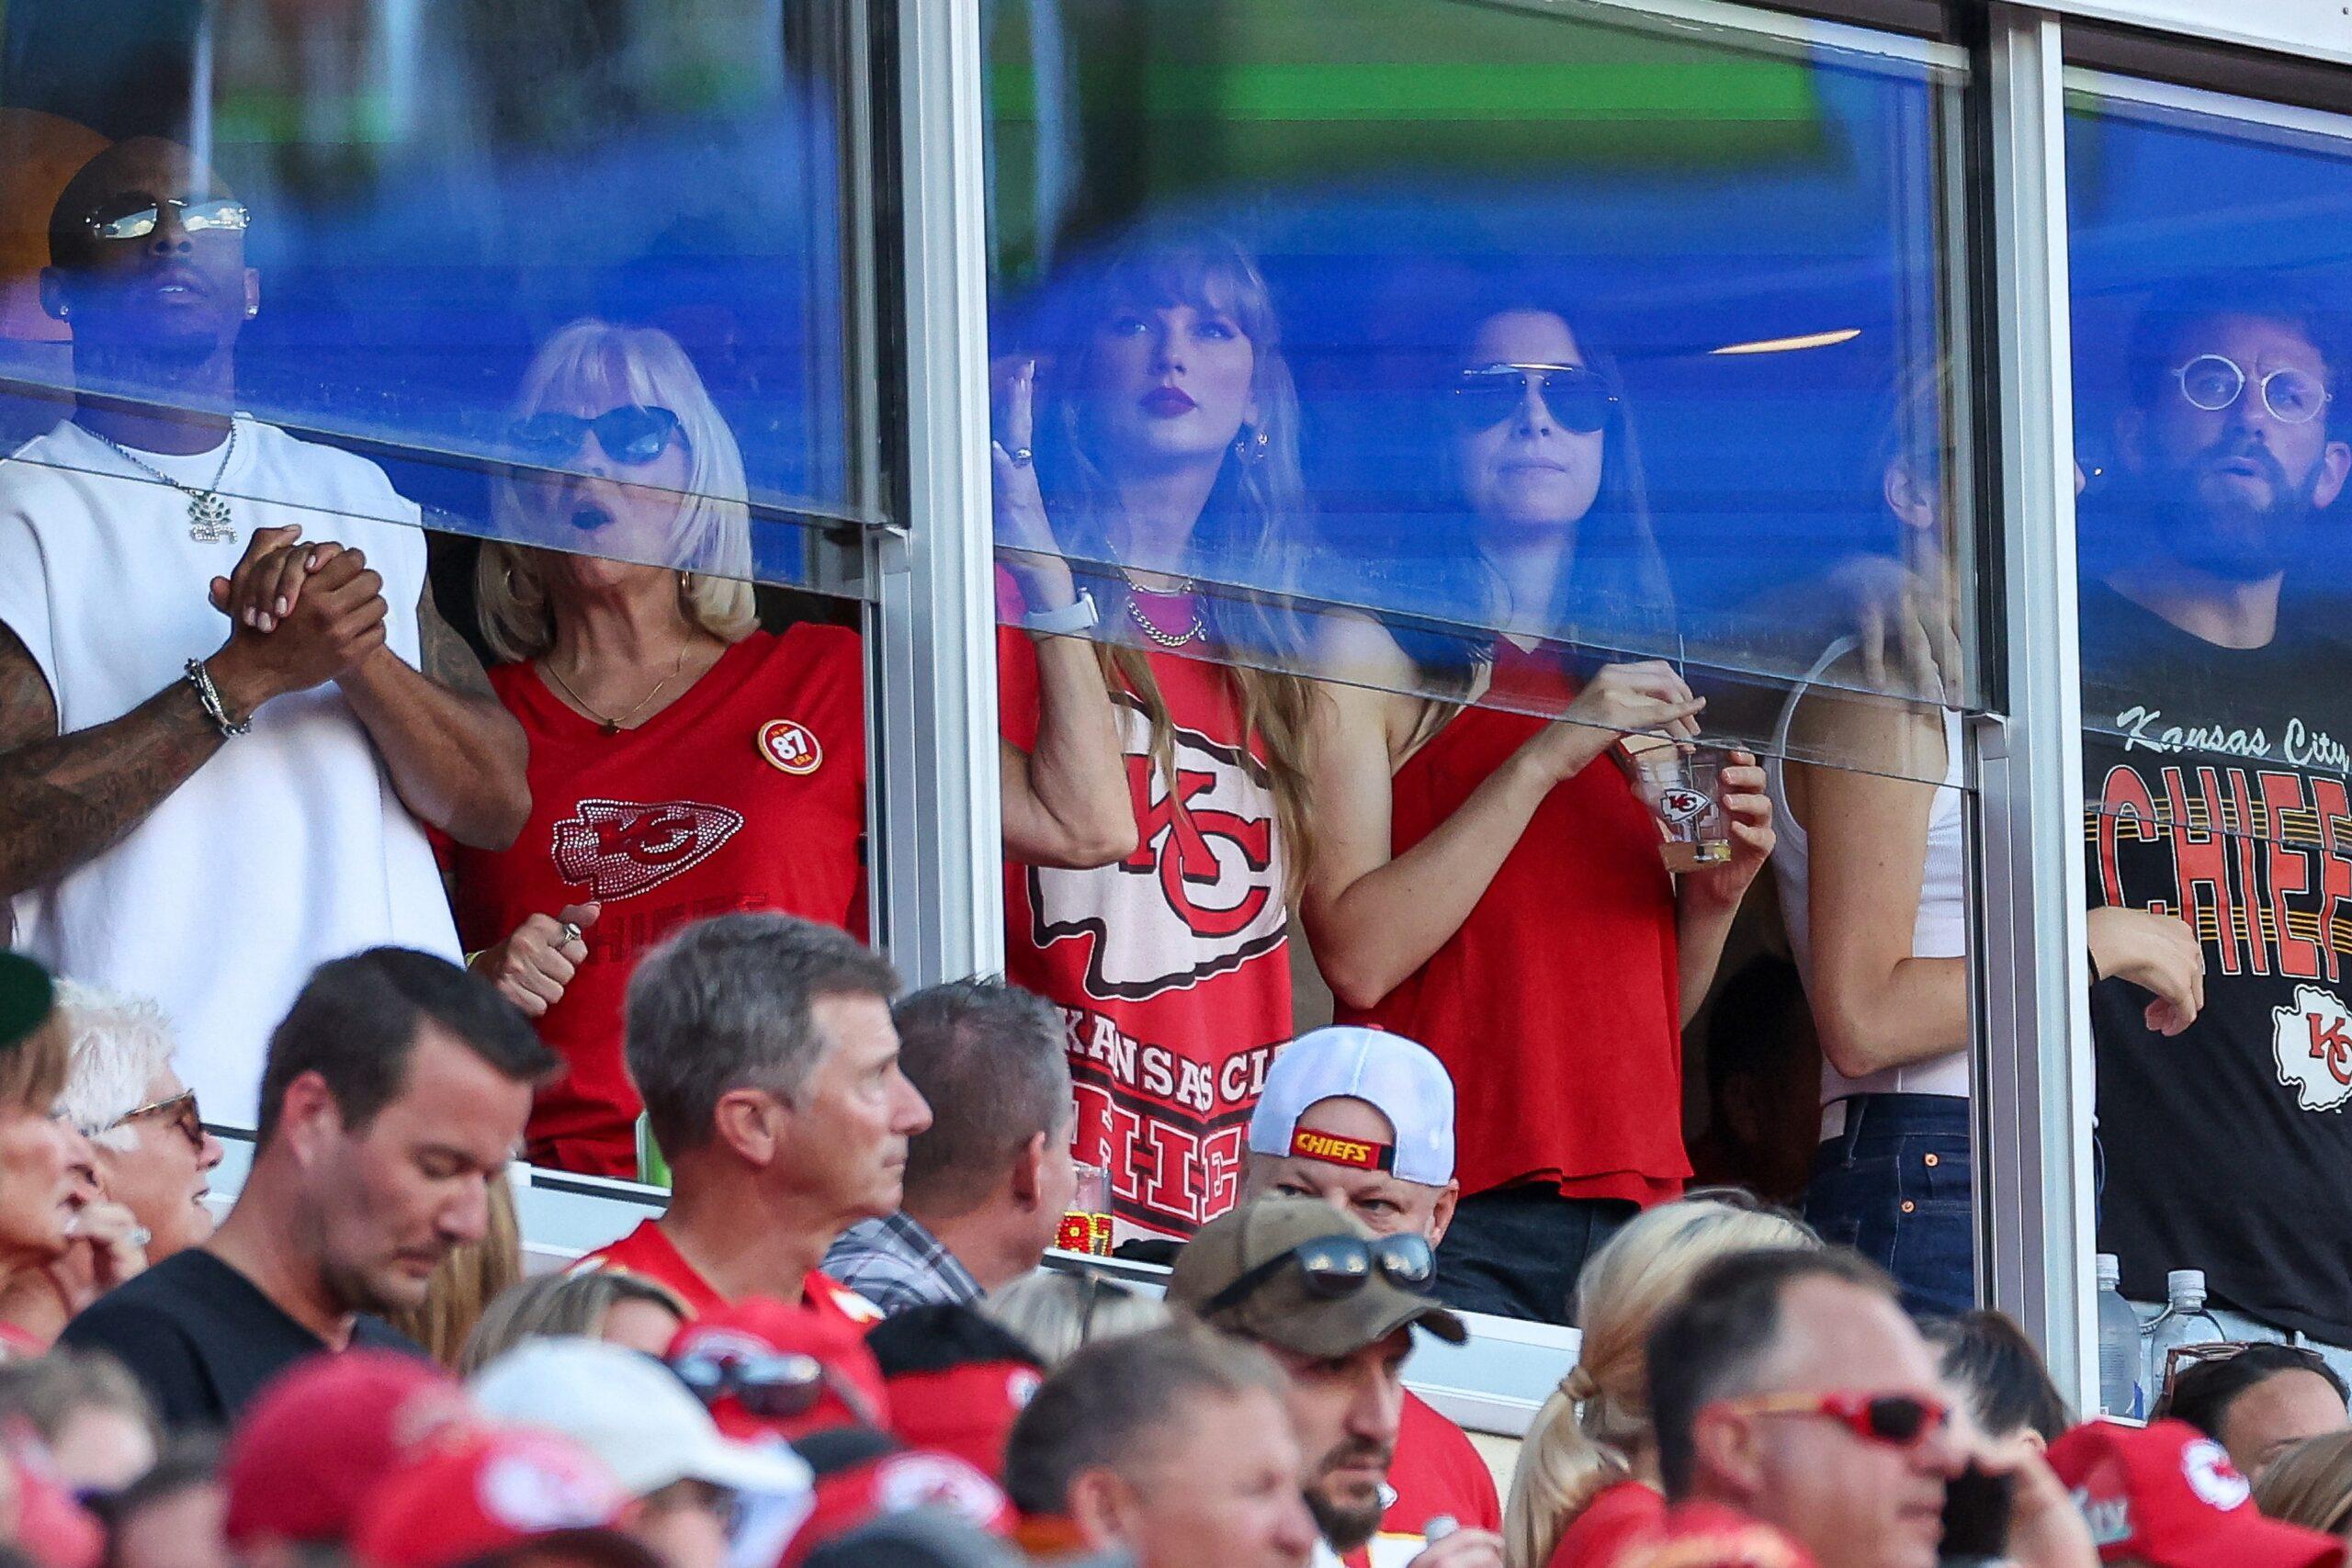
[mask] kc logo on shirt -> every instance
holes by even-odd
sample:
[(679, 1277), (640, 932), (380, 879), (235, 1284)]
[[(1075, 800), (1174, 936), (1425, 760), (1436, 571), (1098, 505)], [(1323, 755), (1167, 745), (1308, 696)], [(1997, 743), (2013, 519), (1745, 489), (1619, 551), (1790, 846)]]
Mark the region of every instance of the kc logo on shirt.
[(1082, 872), (1035, 866), (1030, 871), (1035, 941), (1041, 946), (1064, 939), (1088, 942), (1086, 989), (1095, 998), (1139, 1000), (1237, 969), (1250, 958), (1281, 945), (1285, 932), (1284, 870), (1273, 824), (1274, 799), (1257, 769), (1242, 753), (1180, 727), (1174, 732), (1175, 789), (1149, 754), (1149, 724), (1141, 713), (1123, 704), (1119, 711), (1140, 840), (1136, 851), (1120, 864)]
[(554, 824), (550, 854), (559, 874), (567, 884), (584, 887), (594, 900), (627, 898), (663, 883), (709, 858), (745, 825), (741, 815), (725, 807), (689, 801), (670, 801), (646, 804), (604, 799), (582, 799), (574, 815)]

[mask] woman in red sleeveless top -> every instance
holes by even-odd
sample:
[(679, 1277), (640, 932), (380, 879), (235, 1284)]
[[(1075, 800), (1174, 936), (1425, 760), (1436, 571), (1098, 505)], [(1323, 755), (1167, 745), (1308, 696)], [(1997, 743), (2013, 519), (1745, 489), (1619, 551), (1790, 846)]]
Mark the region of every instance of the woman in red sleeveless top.
[[(639, 1100), (622, 1060), (622, 999), (637, 958), (682, 922), (741, 909), (775, 909), (862, 931), (865, 916), (863, 651), (855, 631), (810, 623), (769, 634), (754, 618), (747, 484), (737, 442), (680, 345), (661, 332), (581, 320), (553, 336), (526, 372), (510, 438), (527, 469), (503, 478), (493, 494), (499, 539), (483, 547), (477, 582), (487, 637), (506, 662), (491, 671), (492, 685), (528, 734), (532, 816), (513, 846), (497, 852), (458, 848), (451, 859), (459, 927), (476, 967), (533, 1017), (568, 1071), (538, 1094), (526, 1138), (532, 1161), (597, 1175), (637, 1176)], [(1042, 855), (1108, 859), (1128, 842), (1126, 795), (1107, 698), (1090, 656), (1041, 657), (1055, 699), (1037, 756), (1004, 749), (1007, 839)], [(1067, 569), (1042, 558), (1029, 570), (1041, 597), (1074, 599)]]
[[(997, 460), (999, 545), (1052, 535), (1074, 558), (1104, 564), (1086, 579), (1092, 637), (1118, 713), (1135, 832), (1134, 852), (1100, 870), (1069, 870), (1014, 854), (1007, 869), (1008, 977), (1052, 999), (1064, 1013), (1078, 1105), (1077, 1156), (1109, 1167), (1117, 1235), (1182, 1237), (1235, 1201), (1248, 1120), (1274, 1049), (1292, 1036), (1287, 897), (1297, 855), (1306, 683), (1265, 667), (1296, 660), (1295, 637), (1269, 601), (1197, 592), (1193, 577), (1279, 589), (1290, 579), (1281, 550), (1305, 509), (1295, 448), (1297, 405), (1268, 289), (1252, 259), (1227, 237), (1188, 229), (1153, 231), (1081, 273), (1046, 334), (1051, 360), (1014, 363), (1001, 389)], [(1013, 638), (1001, 645), (1004, 733), (1024, 746), (1040, 716), (1035, 651)], [(1008, 593), (1007, 620), (1074, 629)]]
[[(1736, 852), (1727, 864), (1675, 879), (1663, 864), (1659, 825), (1630, 784), (1621, 738), (1647, 731), (1689, 739), (1703, 705), (1665, 662), (1606, 664), (1581, 680), (1547, 639), (1611, 641), (1663, 626), (1671, 606), (1640, 497), (1637, 462), (1614, 385), (1559, 314), (1510, 308), (1478, 321), (1445, 389), (1455, 424), (1450, 466), (1465, 505), (1472, 624), (1507, 628), (1494, 643), (1436, 659), (1371, 620), (1345, 621), (1326, 637), (1327, 667), (1351, 682), (1321, 687), (1310, 763), (1317, 843), (1301, 902), (1309, 937), (1344, 1021), (1379, 1025), (1428, 1044), (1456, 1081), (1464, 1197), (1440, 1255), (1440, 1293), (1469, 1309), (1562, 1321), (1583, 1257), (1639, 1208), (1679, 1193), (1690, 1170), (1680, 1137), (1680, 1026), (1706, 991), (1734, 912), (1773, 843), (1762, 772), (1742, 752), (1722, 774)], [(1566, 716), (1552, 723), (1505, 707)]]

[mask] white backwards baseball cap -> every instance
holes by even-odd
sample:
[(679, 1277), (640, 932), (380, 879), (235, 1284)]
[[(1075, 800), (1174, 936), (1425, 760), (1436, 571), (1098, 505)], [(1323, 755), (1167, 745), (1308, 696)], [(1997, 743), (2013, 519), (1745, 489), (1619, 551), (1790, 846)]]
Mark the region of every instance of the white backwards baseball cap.
[[(1428, 1186), (1444, 1186), (1454, 1179), (1454, 1089), (1444, 1066), (1429, 1049), (1398, 1034), (1359, 1026), (1332, 1026), (1305, 1033), (1276, 1055), (1249, 1128), (1250, 1152), (1280, 1157), (1295, 1156), (1389, 1173), (1403, 1180)], [(1298, 1130), (1299, 1120), (1310, 1107), (1337, 1096), (1363, 1100), (1382, 1112), (1394, 1128), (1395, 1144), (1385, 1146)]]

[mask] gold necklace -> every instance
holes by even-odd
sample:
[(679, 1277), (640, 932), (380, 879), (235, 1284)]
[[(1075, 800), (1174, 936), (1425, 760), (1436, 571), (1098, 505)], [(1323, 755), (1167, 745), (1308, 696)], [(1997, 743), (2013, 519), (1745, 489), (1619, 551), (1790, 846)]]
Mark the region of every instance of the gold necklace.
[(582, 697), (554, 667), (551, 660), (541, 660), (540, 668), (573, 705), (600, 725), (603, 733), (608, 737), (617, 735), (650, 706), (676, 679), (683, 670), (687, 655), (694, 647), (693, 638), (683, 644), (673, 671), (654, 686), (636, 706), (618, 717), (607, 716)]

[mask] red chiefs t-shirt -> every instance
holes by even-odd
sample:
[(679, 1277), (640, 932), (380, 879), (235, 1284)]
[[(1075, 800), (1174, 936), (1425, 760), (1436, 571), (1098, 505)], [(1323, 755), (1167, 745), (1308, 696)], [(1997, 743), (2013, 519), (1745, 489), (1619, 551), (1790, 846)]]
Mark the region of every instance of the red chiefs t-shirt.
[(1630, 1544), (1654, 1537), (1663, 1527), (1668, 1512), (1662, 1495), (1654, 1487), (1628, 1478), (1611, 1484), (1596, 1495), (1565, 1530), (1545, 1564), (1545, 1568), (1608, 1568), (1620, 1560)]
[[(1681, 1136), (1681, 1062), (1677, 908), (1657, 824), (1611, 751), (1549, 792), (1463, 926), (1424, 965), (1372, 1009), (1340, 1008), (1340, 1021), (1379, 1026), (1426, 1044), (1447, 1066), (1457, 1090), (1458, 1179), (1465, 1194), (1539, 1181), (1572, 1197), (1628, 1199), (1645, 1204), (1678, 1195), (1690, 1170)], [(1478, 706), (1463, 710), (1398, 770), (1393, 782), (1392, 852), (1401, 856), (1451, 817), (1546, 720)], [(1506, 641), (1498, 653), (1494, 690), (1558, 712), (1577, 689), (1555, 663), (1529, 657)]]
[(801, 624), (778, 636), (758, 631), (729, 649), (687, 692), (640, 727), (613, 736), (559, 700), (530, 664), (500, 666), (490, 680), (528, 736), (532, 816), (513, 846), (500, 852), (458, 848), (453, 856), (458, 924), (469, 952), (501, 942), (529, 915), (598, 900), (602, 914), (584, 935), (589, 955), (560, 1001), (537, 1021), (543, 1039), (565, 1058), (567, 1072), (537, 1095), (526, 1134), (530, 1160), (567, 1170), (628, 1178), (638, 1174), (634, 1122), (641, 1105), (622, 1062), (622, 1003), (638, 956), (684, 922), (738, 910), (775, 909), (863, 932), (865, 771), (860, 639), (845, 628)]
[(1429, 1520), (1448, 1516), (1463, 1528), (1499, 1531), (1503, 1511), (1491, 1472), (1463, 1429), (1408, 1390), (1403, 1399), (1397, 1440), (1387, 1480), (1396, 1495), (1383, 1515), (1382, 1531), (1416, 1536), (1425, 1534)]
[[(1118, 1235), (1187, 1235), (1236, 1201), (1248, 1122), (1275, 1049), (1293, 1033), (1284, 852), (1259, 746), (1243, 741), (1238, 697), (1221, 666), (1154, 650), (1147, 656), (1175, 728), (1178, 811), (1163, 771), (1152, 762), (1148, 717), (1132, 694), (1114, 694), (1140, 843), (1125, 862), (1085, 872), (1007, 863), (1007, 976), (1059, 1006), (1067, 1031), (1078, 1111), (1073, 1144), (1079, 1159), (1109, 1168)], [(1035, 649), (1025, 635), (1008, 629), (1000, 640), (1002, 723), (1008, 739), (1025, 750), (1034, 747), (1040, 716)]]
[[(727, 1306), (727, 1300), (682, 1255), (655, 1219), (646, 1219), (623, 1238), (582, 1257), (569, 1271), (580, 1274), (607, 1270), (635, 1274), (668, 1287), (685, 1303), (692, 1317)], [(820, 1272), (811, 1270), (803, 1280), (803, 1305), (810, 1311), (856, 1325), (861, 1330), (881, 1320), (883, 1314), (865, 1299)]]

